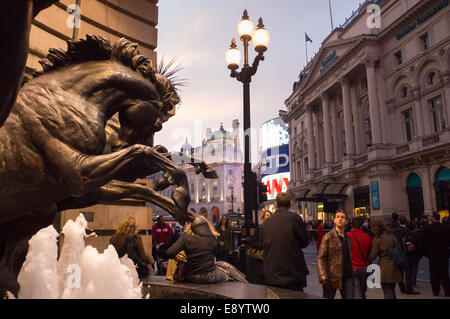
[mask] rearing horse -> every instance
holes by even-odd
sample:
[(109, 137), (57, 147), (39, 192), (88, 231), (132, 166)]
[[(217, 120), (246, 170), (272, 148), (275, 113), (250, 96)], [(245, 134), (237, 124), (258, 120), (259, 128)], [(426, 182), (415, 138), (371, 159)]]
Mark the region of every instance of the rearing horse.
[[(152, 172), (165, 171), (166, 185), (176, 185), (171, 199), (164, 199), (182, 223), (186, 221), (189, 202), (189, 189), (186, 174), (162, 150), (153, 148), (153, 136), (174, 113), (175, 105), (179, 103), (179, 98), (172, 83), (162, 75), (157, 74), (151, 62), (139, 53), (134, 44), (123, 38), (113, 45), (101, 37), (87, 36), (86, 40), (76, 42), (68, 41), (68, 51), (51, 50), (46, 60), (42, 61), (43, 71), (22, 87), (9, 116), (0, 129), (0, 288), (7, 289), (16, 294), (18, 290), (16, 279), (26, 255), (29, 238), (42, 228), (48, 226), (62, 203), (95, 194), (105, 185), (126, 187), (127, 183)], [(106, 139), (105, 126), (114, 114), (118, 114), (120, 125), (119, 137), (124, 142), (119, 150), (105, 154)], [(152, 193), (148, 193), (146, 199), (152, 201)], [(161, 198), (157, 197), (154, 202), (158, 204)]]

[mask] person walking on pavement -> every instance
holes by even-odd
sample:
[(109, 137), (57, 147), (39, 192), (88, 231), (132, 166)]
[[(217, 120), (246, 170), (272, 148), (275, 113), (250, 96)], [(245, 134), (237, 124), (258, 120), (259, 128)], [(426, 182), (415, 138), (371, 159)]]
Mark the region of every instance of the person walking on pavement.
[(323, 297), (329, 299), (334, 299), (336, 294), (338, 288), (341, 294), (342, 299), (354, 299), (354, 289), (352, 265), (351, 259), (352, 253), (352, 242), (349, 236), (345, 233), (345, 229), (347, 222), (347, 213), (342, 210), (337, 210), (334, 220), (335, 228), (325, 235), (322, 240), (317, 257), (317, 265), (319, 280), (323, 287)]
[(355, 299), (366, 299), (367, 283), (368, 274), (367, 272), (367, 268), (370, 264), (370, 261), (368, 257), (371, 249), (372, 244), (372, 240), (369, 235), (362, 230), (364, 221), (362, 217), (358, 217), (352, 220), (352, 230), (346, 234), (350, 237), (352, 244), (352, 264), (354, 283)]
[(216, 226), (215, 228), (219, 235), (217, 239), (218, 244), (217, 249), (217, 260), (221, 261), (225, 261), (232, 264), (233, 245), (232, 232), (232, 227), (227, 216), (225, 214)]
[(303, 291), (303, 288), (307, 286), (307, 282), (306, 278), (309, 273), (302, 249), (307, 247), (309, 243), (309, 234), (308, 236), (306, 225), (298, 214), (290, 212), (291, 199), (288, 193), (279, 193), (276, 198), (276, 212), (262, 224), (260, 231), (260, 240), (258, 249), (263, 249), (264, 253), (264, 260), (263, 264), (264, 272), (264, 280), (266, 285), (285, 288), (298, 291)]
[(440, 283), (442, 282), (445, 294), (446, 297), (450, 297), (449, 262), (449, 252), (448, 248), (450, 244), (450, 227), (447, 225), (440, 224), (440, 214), (434, 211), (430, 217), (431, 223), (424, 228), (425, 255), (429, 258), (430, 279), (434, 296), (439, 296), (440, 288)]
[(419, 262), (424, 255), (424, 234), (423, 230), (419, 230), (416, 223), (409, 223), (407, 227), (410, 232), (408, 239), (407, 237), (407, 242), (412, 242), (412, 248), (410, 244), (409, 251), (406, 256), (407, 256), (408, 262), (411, 266), (411, 283), (412, 287), (417, 286), (417, 278)]
[(316, 245), (317, 251), (319, 251), (319, 247), (320, 249), (321, 242), (325, 234), (324, 231), (323, 226), (323, 222), (322, 220), (318, 220), (318, 226), (317, 224), (316, 234), (317, 240)]
[[(408, 222), (405, 216), (401, 216), (399, 219), (399, 226), (393, 229), (393, 233), (397, 238), (400, 245), (401, 249), (406, 256), (410, 255), (414, 253), (415, 246), (412, 240), (412, 236), (411, 232), (407, 228), (407, 224)], [(411, 295), (417, 295), (421, 293), (413, 290), (411, 281), (412, 277), (412, 263), (414, 260), (414, 258), (408, 258), (408, 267), (401, 269), (402, 275), (403, 280), (398, 283), (401, 293), (405, 293)], [(407, 250), (409, 246), (409, 251)]]
[(380, 282), (382, 286), (385, 299), (396, 299), (395, 287), (398, 282), (402, 281), (402, 272), (395, 263), (391, 255), (391, 250), (394, 248), (400, 249), (400, 244), (397, 239), (392, 233), (391, 229), (385, 226), (381, 220), (372, 220), (371, 224), (371, 228), (375, 236), (372, 242), (372, 246), (369, 258), (371, 261), (380, 256), (379, 263), (381, 274)]

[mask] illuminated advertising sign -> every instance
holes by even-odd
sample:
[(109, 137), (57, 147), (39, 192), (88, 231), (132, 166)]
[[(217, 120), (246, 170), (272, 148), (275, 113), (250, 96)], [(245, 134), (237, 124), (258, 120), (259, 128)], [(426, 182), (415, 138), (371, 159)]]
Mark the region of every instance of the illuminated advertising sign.
[(262, 183), (267, 186), (267, 196), (268, 200), (272, 200), (276, 198), (277, 194), (288, 190), (288, 185), (290, 181), (289, 152), (289, 145), (282, 145), (282, 146), (271, 148), (267, 150), (264, 153), (262, 157), (261, 173), (262, 179)]
[(287, 173), (283, 173), (272, 175), (267, 176), (262, 179), (262, 183), (266, 185), (267, 185), (267, 199), (270, 200), (274, 200), (278, 194), (282, 192), (286, 192), (288, 189), (288, 185), (290, 181), (290, 174), (289, 172)]
[(289, 138), (288, 125), (281, 120), (283, 119), (277, 118), (264, 123), (262, 127), (262, 137), (261, 144), (262, 150), (265, 150), (282, 145), (289, 144)]

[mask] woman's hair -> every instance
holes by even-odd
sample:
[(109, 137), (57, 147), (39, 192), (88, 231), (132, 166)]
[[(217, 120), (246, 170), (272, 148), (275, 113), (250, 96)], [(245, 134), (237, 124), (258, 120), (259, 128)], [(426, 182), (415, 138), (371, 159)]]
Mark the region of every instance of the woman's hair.
[(226, 222), (225, 226), (226, 228), (230, 228), (231, 226), (230, 220), (229, 220), (228, 216), (224, 215), (223, 215), (220, 220), (219, 225), (220, 227), (222, 224), (223, 217), (224, 218), (226, 218)]
[(391, 233), (391, 229), (384, 224), (381, 220), (372, 220), (371, 225), (371, 231), (376, 235), (374, 236), (378, 237), (385, 233)]
[(128, 217), (123, 221), (117, 230), (115, 234), (132, 235), (136, 235), (138, 232), (138, 224), (135, 218), (133, 217)]
[[(208, 226), (210, 229), (212, 233), (216, 238), (220, 236), (220, 235), (216, 230), (212, 224), (204, 217), (200, 215), (197, 215), (197, 217), (201, 219), (208, 224)], [(185, 226), (184, 233), (192, 234), (190, 235), (196, 236), (193, 232), (191, 228), (191, 223)]]
[(271, 217), (272, 213), (270, 210), (264, 210), (261, 216), (261, 223), (265, 221), (267, 213), (269, 213)]

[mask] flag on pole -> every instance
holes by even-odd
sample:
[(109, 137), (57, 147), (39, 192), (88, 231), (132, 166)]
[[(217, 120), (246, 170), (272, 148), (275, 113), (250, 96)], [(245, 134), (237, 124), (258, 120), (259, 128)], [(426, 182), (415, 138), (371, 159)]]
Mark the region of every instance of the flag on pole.
[(305, 42), (309, 42), (313, 43), (313, 42), (309, 36), (305, 33)]

